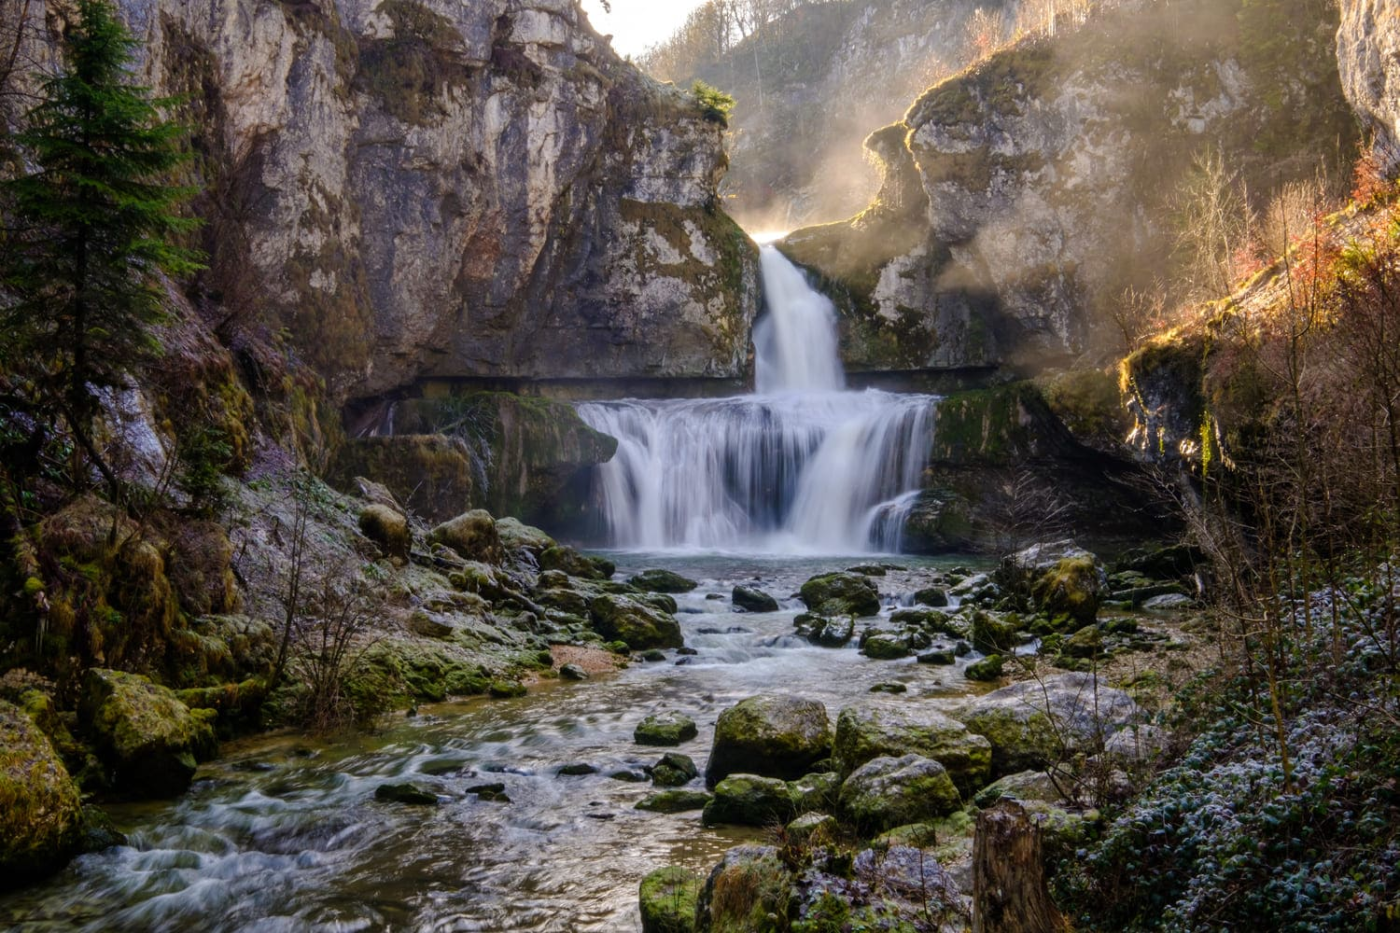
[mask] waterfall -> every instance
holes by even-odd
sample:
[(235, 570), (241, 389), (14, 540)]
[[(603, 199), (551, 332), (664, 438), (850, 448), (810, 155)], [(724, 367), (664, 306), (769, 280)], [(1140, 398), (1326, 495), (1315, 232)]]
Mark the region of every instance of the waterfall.
[(836, 311), (829, 300), (810, 286), (802, 272), (771, 246), (762, 252), (763, 278), (769, 313), (755, 328), (757, 395), (723, 399), (592, 402), (578, 405), (580, 416), (592, 427), (618, 438), (619, 449), (612, 461), (596, 469), (595, 482), (612, 544), (621, 547), (655, 549), (757, 550), (784, 553), (849, 553), (899, 550), (903, 525), (919, 488), (932, 443), (936, 397), (846, 390), (838, 351)]

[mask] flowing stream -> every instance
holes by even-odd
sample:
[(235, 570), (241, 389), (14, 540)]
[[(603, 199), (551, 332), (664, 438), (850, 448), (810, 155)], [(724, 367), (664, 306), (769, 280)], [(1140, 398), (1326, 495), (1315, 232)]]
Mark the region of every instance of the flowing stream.
[[(522, 699), (444, 704), (395, 722), (381, 734), (319, 745), (300, 738), (262, 738), (224, 747), (225, 758), (203, 769), (193, 789), (178, 801), (111, 808), (130, 844), (84, 857), (45, 884), (0, 897), (0, 928), (16, 931), (542, 931), (638, 931), (637, 886), (647, 872), (669, 863), (706, 871), (729, 846), (761, 835), (750, 830), (701, 828), (698, 812), (662, 816), (633, 809), (652, 787), (611, 777), (621, 771), (640, 779), (662, 751), (635, 746), (631, 731), (649, 713), (675, 709), (697, 720), (700, 736), (678, 748), (704, 768), (718, 713), (742, 698), (763, 692), (790, 692), (825, 702), (833, 718), (844, 705), (916, 704), (969, 692), (962, 668), (866, 659), (853, 648), (819, 649), (794, 636), (793, 618), (803, 607), (792, 595), (808, 577), (847, 565), (831, 555), (898, 550), (900, 530), (921, 478), (934, 429), (936, 398), (844, 391), (833, 309), (780, 254), (768, 247), (762, 256), (769, 313), (756, 330), (758, 395), (720, 400), (611, 402), (580, 405), (583, 418), (620, 439), (619, 454), (597, 476), (622, 575), (658, 565), (702, 581), (699, 589), (678, 599), (686, 644), (698, 653), (640, 665), (581, 684), (542, 683)], [(886, 612), (928, 581), (931, 559), (896, 558), (880, 581)], [(379, 784), (408, 779), (437, 791), (438, 807), (415, 807), (374, 801)], [(754, 615), (733, 613), (728, 596), (737, 582), (761, 587), (782, 601), (781, 612)], [(500, 782), (510, 802), (483, 801), (472, 787)], [(908, 686), (903, 696), (870, 693), (872, 685), (892, 680)], [(590, 764), (597, 773), (564, 776), (561, 767)]]
[[(225, 747), (223, 760), (203, 768), (194, 788), (178, 802), (111, 807), (130, 845), (83, 857), (48, 883), (0, 898), (0, 929), (34, 933), (54, 931), (599, 931), (629, 933), (639, 930), (636, 887), (647, 872), (671, 863), (706, 871), (730, 845), (760, 837), (756, 831), (701, 828), (698, 812), (663, 816), (633, 809), (654, 788), (607, 776), (655, 762), (663, 751), (634, 745), (631, 730), (648, 713), (674, 708), (696, 719), (701, 734), (678, 749), (704, 767), (719, 712), (748, 695), (783, 690), (825, 702), (833, 718), (844, 705), (921, 704), (967, 693), (969, 686), (957, 669), (866, 659), (854, 649), (818, 649), (792, 636), (799, 603), (788, 596), (810, 575), (844, 566), (830, 559), (695, 557), (617, 554), (623, 575), (651, 566), (666, 565), (703, 581), (698, 591), (678, 597), (685, 639), (698, 655), (642, 665), (583, 684), (544, 683), (519, 700), (475, 701), (425, 707), (416, 719), (397, 718), (383, 734), (320, 746), (299, 738), (262, 738)], [(405, 780), (420, 782), (442, 794), (440, 806), (427, 808), (375, 802), (372, 793), (380, 783)], [(933, 561), (901, 557), (880, 584), (888, 605), (920, 586)], [(758, 585), (783, 599), (781, 613), (733, 614), (727, 596), (736, 581)], [(484, 802), (467, 789), (488, 782), (504, 783), (510, 803)], [(905, 683), (909, 692), (899, 698), (870, 693), (871, 685), (890, 681)], [(572, 777), (557, 773), (570, 763), (590, 763), (599, 773)]]
[(786, 554), (851, 554), (865, 552), (898, 552), (904, 521), (926, 465), (935, 427), (936, 397), (846, 391), (838, 352), (836, 314), (830, 301), (810, 286), (802, 272), (771, 246), (762, 248), (762, 269), (768, 312), (755, 329), (757, 395), (714, 400), (630, 400), (581, 404), (578, 409), (586, 423), (619, 439), (618, 455), (596, 470), (596, 485), (611, 544), (617, 547)]

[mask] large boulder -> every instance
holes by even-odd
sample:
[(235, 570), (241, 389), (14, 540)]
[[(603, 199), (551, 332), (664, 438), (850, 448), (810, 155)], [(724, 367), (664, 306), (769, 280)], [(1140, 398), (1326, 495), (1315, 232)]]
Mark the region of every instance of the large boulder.
[(795, 808), (787, 784), (781, 780), (748, 774), (733, 774), (721, 781), (714, 789), (714, 798), (704, 806), (702, 821), (706, 826), (721, 824), (764, 826), (774, 823), (785, 823), (793, 817)]
[(997, 581), (1012, 594), (1030, 602), (1036, 608), (1052, 617), (1066, 617), (1086, 623), (1093, 622), (1107, 586), (1106, 572), (1094, 555), (1068, 540), (1037, 544), (1003, 558), (997, 572)]
[(615, 564), (603, 558), (587, 556), (566, 545), (556, 545), (544, 550), (539, 556), (540, 569), (547, 570), (561, 571), (569, 576), (585, 579), (603, 581), (611, 579), (616, 571)]
[(706, 786), (713, 787), (728, 775), (741, 772), (791, 780), (799, 778), (813, 770), (811, 766), (831, 754), (832, 733), (826, 708), (819, 702), (788, 696), (758, 696), (749, 698), (724, 711), (717, 720), (713, 749), (706, 770)]
[(359, 516), (359, 527), (362, 534), (377, 545), (385, 556), (407, 560), (411, 541), (410, 527), (406, 516), (401, 512), (387, 505), (375, 503), (366, 507)]
[(997, 777), (1026, 770), (1039, 770), (1081, 752), (1097, 752), (1111, 735), (1141, 718), (1141, 710), (1127, 693), (1103, 685), (1091, 674), (1062, 674), (1040, 681), (1027, 681), (1002, 688), (979, 698), (954, 714), (972, 732), (986, 737), (992, 745), (992, 774)]
[(961, 807), (961, 797), (943, 765), (933, 760), (914, 753), (898, 757), (880, 757), (866, 763), (849, 776), (841, 786), (840, 805), (846, 816), (867, 832), (881, 832), (899, 826), (930, 821), (947, 815)]
[(430, 542), (443, 545), (450, 548), (467, 560), (497, 565), (503, 561), (505, 552), (495, 521), (489, 512), (480, 509), (467, 512), (437, 526), (429, 533)]
[(213, 757), (218, 747), (206, 711), (193, 712), (171, 692), (136, 674), (92, 668), (86, 675), (80, 707), (81, 718), (93, 736), (100, 756), (113, 772), (115, 784), (127, 796), (140, 799), (168, 798), (184, 792), (189, 787), (198, 762)]
[(8, 702), (0, 701), (0, 889), (22, 884), (61, 866), (81, 845), (83, 829), (83, 814), (78, 790), (47, 736), (23, 711)]
[(502, 545), (508, 551), (525, 551), (537, 559), (545, 551), (556, 546), (556, 541), (541, 529), (525, 524), (514, 518), (504, 518), (496, 521), (495, 526)]
[(594, 628), (607, 639), (624, 641), (632, 650), (641, 650), (683, 647), (684, 642), (679, 623), (667, 612), (648, 606), (637, 600), (623, 596), (605, 594), (594, 598), (589, 607)]
[(968, 797), (991, 779), (991, 743), (983, 736), (971, 733), (962, 723), (933, 710), (910, 711), (872, 707), (855, 707), (842, 710), (837, 719), (834, 747), (834, 756), (842, 774), (847, 775), (877, 757), (894, 757), (914, 753), (936, 761), (943, 765), (961, 794)]
[(875, 585), (866, 576), (849, 573), (831, 573), (810, 578), (801, 588), (800, 596), (805, 605), (813, 612), (824, 616), (869, 616), (878, 614), (880, 607), (879, 593)]

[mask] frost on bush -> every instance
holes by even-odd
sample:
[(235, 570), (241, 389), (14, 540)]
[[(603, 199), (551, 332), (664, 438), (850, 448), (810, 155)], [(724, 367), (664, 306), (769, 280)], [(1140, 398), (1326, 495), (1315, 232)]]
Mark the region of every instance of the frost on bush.
[(1400, 748), (1391, 648), (1381, 636), (1391, 604), (1363, 597), (1348, 599), (1337, 643), (1333, 641), (1331, 601), (1325, 591), (1309, 600), (1310, 627), (1299, 624), (1289, 655), (1285, 725), (1291, 768), (1291, 792), (1287, 788), (1273, 721), (1246, 679), (1238, 678), (1196, 700), (1191, 715), (1206, 725), (1183, 758), (1157, 778), (1146, 791), (1109, 822), (1101, 839), (1065, 860), (1057, 876), (1058, 901), (1077, 918), (1077, 928), (1112, 930), (1183, 930), (1260, 929), (1287, 931), (1376, 928), (1400, 889)]

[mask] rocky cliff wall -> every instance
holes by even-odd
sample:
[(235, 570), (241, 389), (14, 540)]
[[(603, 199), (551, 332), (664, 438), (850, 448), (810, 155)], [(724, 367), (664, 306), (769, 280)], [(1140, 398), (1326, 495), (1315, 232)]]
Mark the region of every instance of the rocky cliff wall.
[(1341, 78), (1346, 95), (1375, 136), (1376, 147), (1384, 165), (1393, 170), (1400, 161), (1400, 5), (1390, 0), (1342, 0), (1337, 52)]
[[(706, 120), (684, 93), (658, 84), (619, 60), (570, 0), (286, 0), (120, 0), (121, 12), (143, 44), (142, 77), (160, 91), (186, 97), (185, 117), (197, 128), (195, 174), (213, 267), (197, 288), (226, 329), (284, 333), (286, 348), (315, 366), (338, 402), (393, 392), (425, 378), (744, 378), (749, 358), (749, 329), (758, 301), (756, 250), (719, 208), (715, 191), (726, 166), (721, 126)], [(65, 7), (51, 1), (45, 19), (49, 46), (65, 22)]]
[(1070, 361), (1110, 331), (1110, 311), (1126, 289), (1169, 273), (1177, 196), (1198, 155), (1215, 151), (1259, 193), (1352, 155), (1356, 122), (1342, 94), (1335, 55), (1336, 12), (1309, 0), (1243, 4), (1230, 0), (1135, 4), (1098, 16), (1078, 31), (1019, 44), (928, 90), (898, 123), (872, 136), (869, 147), (885, 164), (886, 185), (871, 207), (852, 221), (797, 231), (782, 246), (790, 256), (820, 272), (843, 302), (847, 367), (856, 370), (908, 370), (1006, 366), (1032, 371)]

